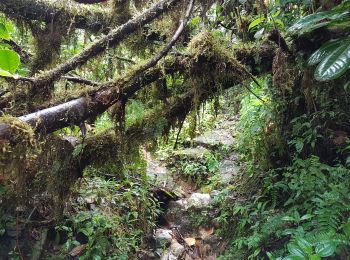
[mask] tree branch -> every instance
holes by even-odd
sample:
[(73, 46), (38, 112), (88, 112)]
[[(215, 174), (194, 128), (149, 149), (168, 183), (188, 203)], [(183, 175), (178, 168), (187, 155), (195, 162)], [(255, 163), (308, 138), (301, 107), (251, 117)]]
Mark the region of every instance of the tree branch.
[(61, 77), (64, 79), (71, 82), (83, 84), (93, 86), (100, 86), (101, 84), (97, 82), (90, 80), (78, 77), (70, 76), (63, 76), (65, 77)]
[(101, 3), (106, 2), (109, 0), (74, 0), (75, 2), (85, 4), (90, 4)]
[(68, 24), (72, 24), (75, 28), (86, 29), (95, 32), (100, 31), (100, 30), (109, 26), (110, 17), (107, 11), (102, 9), (98, 10), (93, 10), (87, 6), (64, 0), (57, 1), (45, 0), (0, 0), (0, 11), (12, 18), (16, 19), (20, 18), (27, 21), (34, 20), (41, 21), (47, 23), (51, 23), (55, 21), (59, 21)]
[(65, 74), (74, 69), (86, 63), (90, 59), (97, 56), (108, 48), (116, 45), (122, 41), (126, 36), (134, 32), (139, 28), (150, 22), (158, 17), (163, 13), (169, 10), (173, 6), (181, 0), (161, 0), (143, 13), (135, 18), (130, 20), (126, 23), (111, 31), (108, 35), (104, 36), (99, 40), (92, 44), (92, 45), (73, 57), (73, 58), (51, 70), (43, 73), (34, 79), (34, 83), (32, 87), (32, 92), (35, 93), (36, 91), (46, 87), (51, 83), (59, 79), (61, 75)]
[[(218, 89), (213, 89), (213, 86), (208, 83), (206, 87), (200, 88), (202, 98), (219, 89), (223, 89), (231, 87), (240, 83), (244, 80), (250, 80), (250, 75), (243, 73), (242, 68), (235, 65), (237, 63), (230, 63), (228, 59), (226, 66), (223, 66), (224, 60), (212, 60), (208, 57), (209, 60), (205, 60), (205, 53), (200, 60), (193, 58), (190, 54), (184, 57), (170, 58), (170, 64), (166, 64), (164, 69), (157, 66), (142, 72), (135, 70), (130, 74), (108, 83), (104, 84), (98, 89), (86, 96), (49, 108), (24, 116), (18, 118), (29, 124), (34, 128), (36, 132), (49, 133), (61, 128), (71, 125), (78, 124), (90, 117), (93, 117), (104, 112), (109, 107), (119, 101), (125, 102), (129, 98), (137, 91), (143, 87), (161, 78), (164, 73), (172, 74), (178, 72), (191, 75), (193, 71), (189, 71), (189, 63), (197, 69), (206, 68), (210, 70), (217, 70), (213, 73), (217, 76)], [(0, 139), (8, 139), (10, 132), (9, 126), (0, 123)], [(271, 71), (271, 65), (264, 64), (266, 69), (259, 72)], [(183, 102), (185, 104), (191, 104), (191, 96)], [(248, 49), (247, 55), (255, 56), (255, 53)], [(273, 57), (273, 51), (271, 48), (268, 52)], [(183, 106), (177, 111), (180, 113)], [(193, 95), (197, 94), (193, 91)], [(256, 51), (260, 51), (255, 48)]]

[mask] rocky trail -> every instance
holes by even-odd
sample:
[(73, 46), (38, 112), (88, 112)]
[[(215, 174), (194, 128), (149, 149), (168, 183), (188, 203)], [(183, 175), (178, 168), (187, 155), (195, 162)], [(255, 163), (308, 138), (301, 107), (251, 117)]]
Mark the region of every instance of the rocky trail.
[[(163, 213), (152, 236), (146, 244), (145, 249), (140, 255), (140, 259), (160, 259), (164, 260), (187, 259), (215, 259), (225, 250), (226, 242), (215, 233), (217, 226), (215, 219), (218, 212), (215, 208), (215, 196), (219, 193), (220, 189), (233, 182), (240, 170), (236, 160), (236, 155), (233, 149), (234, 141), (234, 130), (237, 119), (233, 119), (226, 116), (219, 120), (213, 129), (194, 139), (189, 147), (176, 150), (166, 159), (159, 159), (146, 152), (146, 158), (148, 163), (147, 172), (156, 185), (173, 194), (171, 198), (163, 198)], [(200, 167), (196, 170), (199, 162), (203, 162), (204, 157), (212, 153), (219, 154), (219, 159), (216, 163), (215, 173), (210, 179)], [(176, 168), (179, 162), (193, 168), (193, 172), (190, 178), (182, 172), (185, 167)], [(200, 174), (206, 179), (198, 184), (192, 180), (198, 178)], [(208, 187), (208, 183), (213, 182), (214, 178), (215, 188)]]

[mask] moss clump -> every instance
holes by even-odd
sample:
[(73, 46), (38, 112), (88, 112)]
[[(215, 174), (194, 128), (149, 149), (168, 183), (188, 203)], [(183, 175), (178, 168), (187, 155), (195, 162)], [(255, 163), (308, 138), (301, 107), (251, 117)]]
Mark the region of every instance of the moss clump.
[(233, 52), (229, 50), (226, 46), (229, 44), (222, 39), (217, 39), (211, 32), (207, 31), (203, 31), (195, 36), (191, 41), (188, 46), (187, 51), (192, 54), (194, 61), (200, 62), (205, 60), (208, 61), (218, 63), (222, 62), (226, 64), (231, 66), (237, 70), (242, 69), (243, 71), (243, 67), (235, 57)]
[(17, 159), (24, 159), (29, 157), (30, 155), (29, 151), (36, 147), (36, 141), (35, 134), (31, 126), (15, 117), (5, 115), (0, 118), (0, 125), (3, 124), (7, 125), (9, 128), (10, 138), (5, 140), (0, 140), (1, 147), (0, 152), (0, 167), (9, 164), (13, 161)]

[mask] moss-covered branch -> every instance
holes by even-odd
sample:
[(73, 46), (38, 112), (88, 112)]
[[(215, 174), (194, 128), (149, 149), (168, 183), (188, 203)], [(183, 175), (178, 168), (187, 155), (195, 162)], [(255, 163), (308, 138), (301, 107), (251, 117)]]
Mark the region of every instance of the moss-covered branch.
[(59, 79), (64, 74), (84, 64), (89, 60), (97, 56), (107, 49), (116, 45), (122, 41), (127, 36), (131, 34), (141, 27), (155, 19), (181, 1), (179, 0), (161, 0), (140, 15), (130, 20), (126, 23), (111, 31), (108, 35), (104, 36), (87, 48), (66, 62), (61, 64), (49, 71), (44, 72), (34, 79), (31, 91), (33, 95), (36, 91), (41, 91), (51, 85), (51, 83)]
[[(251, 75), (246, 73), (242, 64), (235, 58), (234, 54), (223, 47), (208, 33), (202, 33), (193, 39), (189, 46), (189, 55), (183, 56), (179, 56), (175, 58), (171, 57), (163, 64), (164, 67), (157, 66), (142, 72), (138, 69), (131, 71), (127, 75), (116, 80), (103, 85), (99, 90), (86, 96), (18, 118), (35, 127), (37, 132), (42, 132), (49, 133), (58, 129), (74, 124), (78, 124), (88, 118), (100, 114), (119, 100), (124, 102), (143, 87), (161, 78), (164, 73), (169, 73), (180, 72), (195, 85), (191, 93), (196, 96), (198, 102), (206, 96), (210, 95), (221, 89), (231, 87), (245, 80), (250, 79)], [(0, 124), (0, 139), (5, 138), (8, 133), (6, 126)], [(252, 55), (256, 55), (260, 50), (255, 47), (255, 52), (251, 49), (247, 49), (247, 56)], [(265, 64), (263, 72), (271, 70), (271, 64)], [(273, 53), (271, 46), (268, 52), (272, 57)], [(187, 105), (192, 102), (186, 102)]]
[(14, 19), (20, 19), (26, 21), (36, 20), (47, 23), (51, 23), (57, 21), (63, 22), (69, 25), (72, 25), (77, 28), (89, 30), (93, 32), (96, 32), (108, 27), (110, 20), (109, 13), (105, 10), (97, 8), (93, 8), (70, 1), (65, 0), (63, 1), (37, 0), (2, 0), (0, 3), (0, 12), (1, 12)]

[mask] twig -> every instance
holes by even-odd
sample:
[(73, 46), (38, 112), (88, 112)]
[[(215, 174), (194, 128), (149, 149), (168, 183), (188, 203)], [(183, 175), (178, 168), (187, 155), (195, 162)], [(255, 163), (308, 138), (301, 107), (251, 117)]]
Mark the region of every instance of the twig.
[(31, 60), (30, 59), (32, 56), (29, 52), (25, 51), (19, 44), (12, 40), (7, 40), (3, 39), (2, 41), (7, 44), (11, 46), (13, 50), (17, 52), (20, 56), (22, 64), (23, 63), (27, 63)]
[(267, 103), (255, 93), (246, 85), (244, 84), (242, 85), (252, 94), (258, 99), (264, 103)]
[(90, 80), (78, 77), (72, 76), (63, 76), (62, 78), (72, 82), (79, 83), (92, 86), (99, 86), (100, 84), (100, 83)]
[(156, 65), (159, 60), (166, 55), (179, 38), (185, 27), (188, 22), (189, 18), (191, 14), (194, 2), (194, 0), (190, 0), (189, 4), (188, 4), (184, 19), (181, 20), (180, 24), (175, 33), (171, 39), (167, 44), (161, 51), (145, 64), (139, 68), (140, 72), (148, 69)]
[(182, 121), (177, 134), (175, 143), (173, 149), (176, 149), (177, 147), (179, 136), (181, 131), (186, 118), (186, 116)]
[(113, 57), (120, 60), (128, 62), (134, 64), (136, 64), (136, 62), (130, 59), (129, 59), (115, 55)]
[[(257, 86), (261, 87), (261, 86), (255, 77), (249, 72), (245, 66), (242, 66), (244, 71), (245, 71)], [(264, 103), (265, 103), (265, 101), (252, 91), (249, 87), (244, 84), (244, 87), (257, 98)]]

